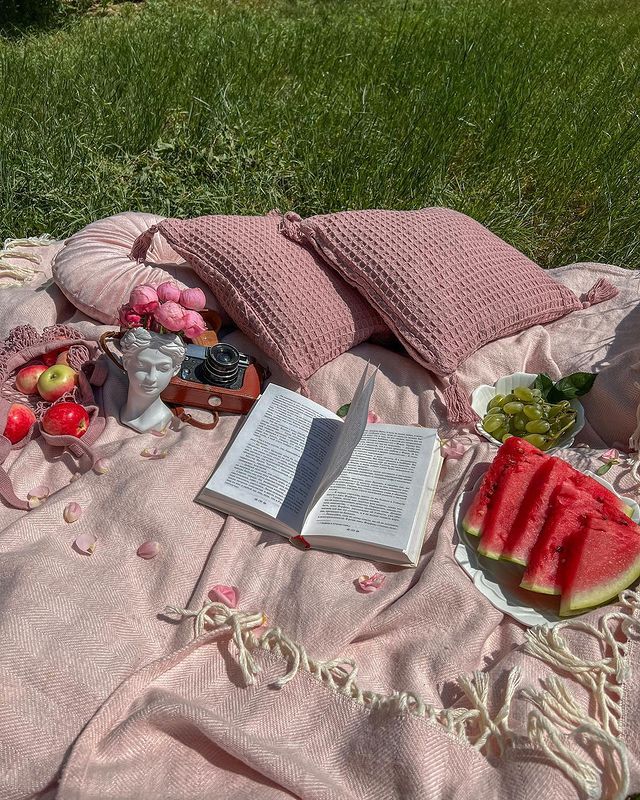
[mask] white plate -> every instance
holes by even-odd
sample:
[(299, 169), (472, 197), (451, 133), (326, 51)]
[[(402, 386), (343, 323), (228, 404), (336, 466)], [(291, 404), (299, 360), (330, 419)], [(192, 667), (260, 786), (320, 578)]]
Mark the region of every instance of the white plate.
[[(462, 526), (462, 521), (482, 479), (481, 477), (472, 491), (463, 493), (458, 497), (454, 506), (455, 525), (459, 540), (454, 552), (455, 559), (470, 577), (477, 588), (494, 607), (529, 627), (542, 624), (553, 625), (570, 618), (558, 616), (559, 596), (552, 596), (530, 592), (519, 587), (524, 567), (508, 562), (490, 559), (480, 555), (477, 550), (478, 538), (467, 534)], [(620, 498), (632, 508), (631, 520), (640, 523), (640, 506), (633, 499), (619, 495), (610, 483), (591, 472), (585, 472)]]
[[(493, 386), (481, 385), (474, 390), (471, 399), (471, 406), (481, 419), (476, 424), (477, 431), (496, 446), (500, 446), (501, 442), (485, 431), (482, 425), (482, 419), (486, 413), (488, 404), (497, 394), (509, 395), (515, 387), (521, 386), (530, 387), (537, 375), (530, 373), (515, 373), (501, 378)], [(577, 412), (576, 421), (571, 429), (569, 429), (553, 448), (545, 452), (551, 453), (559, 449), (570, 447), (579, 431), (583, 428), (585, 421), (584, 409), (581, 403), (575, 399), (570, 401), (571, 407)]]

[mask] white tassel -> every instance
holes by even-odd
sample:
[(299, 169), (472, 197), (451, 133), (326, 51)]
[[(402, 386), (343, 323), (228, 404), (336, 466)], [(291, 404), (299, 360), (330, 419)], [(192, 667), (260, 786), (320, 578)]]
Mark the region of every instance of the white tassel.
[(18, 259), (35, 264), (39, 264), (39, 258), (27, 252), (14, 252), (19, 248), (48, 246), (56, 242), (48, 233), (40, 236), (21, 239), (13, 239), (9, 238), (4, 241), (3, 248), (0, 252), (0, 278), (13, 278), (13, 285), (26, 283), (34, 278), (41, 271), (26, 264), (18, 264), (10, 263), (8, 259), (14, 260)]

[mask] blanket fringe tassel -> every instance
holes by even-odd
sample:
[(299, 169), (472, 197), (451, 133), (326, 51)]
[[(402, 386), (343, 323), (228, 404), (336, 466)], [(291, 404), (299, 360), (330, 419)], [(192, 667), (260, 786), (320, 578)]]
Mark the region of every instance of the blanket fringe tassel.
[[(594, 708), (593, 716), (581, 709), (572, 698), (566, 685), (555, 675), (542, 682), (542, 691), (527, 687), (521, 693), (536, 706), (530, 713), (528, 719), (528, 739), (541, 748), (547, 756), (589, 799), (602, 798), (624, 800), (629, 791), (629, 770), (626, 746), (620, 736), (622, 685), (629, 675), (628, 638), (632, 630), (640, 630), (640, 619), (633, 614), (640, 609), (640, 594), (631, 590), (622, 591), (619, 599), (622, 609), (606, 613), (599, 620), (597, 626), (580, 620), (569, 621), (553, 627), (539, 626), (527, 631), (526, 651), (559, 672), (568, 674), (588, 691)], [(596, 639), (602, 649), (602, 658), (589, 661), (578, 657), (571, 651), (560, 632), (566, 628), (584, 632)], [(600, 768), (582, 758), (570, 744), (571, 740), (598, 751), (601, 762)], [(621, 641), (615, 636), (618, 626), (625, 640)]]
[(273, 683), (274, 688), (281, 688), (294, 679), (300, 670), (307, 672), (334, 691), (347, 695), (356, 702), (369, 708), (394, 714), (405, 713), (426, 718), (480, 750), (502, 752), (512, 738), (507, 724), (511, 703), (520, 683), (520, 670), (517, 666), (509, 674), (502, 705), (494, 715), (489, 710), (489, 678), (485, 673), (475, 672), (472, 678), (460, 677), (459, 683), (471, 706), (467, 707), (440, 709), (422, 700), (416, 693), (403, 691), (386, 694), (362, 689), (357, 681), (358, 667), (352, 658), (339, 658), (323, 661), (309, 657), (303, 645), (292, 640), (278, 627), (266, 629), (258, 638), (253, 630), (267, 624), (263, 613), (248, 614), (231, 609), (225, 605), (207, 600), (199, 611), (175, 607), (165, 608), (165, 614), (194, 619), (194, 633), (196, 638), (208, 631), (226, 627), (231, 629), (238, 660), (246, 685), (252, 685), (260, 669), (251, 652), (260, 649), (274, 653), (284, 658), (288, 665), (287, 672)]
[(466, 393), (460, 385), (456, 376), (453, 375), (449, 377), (449, 382), (444, 392), (444, 399), (447, 412), (448, 423), (457, 424), (474, 423), (478, 418), (472, 407), (469, 399)]
[[(0, 278), (12, 278), (14, 283), (8, 285), (21, 285), (31, 280), (41, 271), (29, 264), (39, 264), (39, 258), (34, 254), (27, 252), (15, 252), (19, 249), (51, 245), (56, 241), (48, 233), (40, 236), (20, 239), (6, 239), (0, 252)], [(20, 264), (10, 263), (8, 259), (14, 260), (19, 259), (25, 263)]]

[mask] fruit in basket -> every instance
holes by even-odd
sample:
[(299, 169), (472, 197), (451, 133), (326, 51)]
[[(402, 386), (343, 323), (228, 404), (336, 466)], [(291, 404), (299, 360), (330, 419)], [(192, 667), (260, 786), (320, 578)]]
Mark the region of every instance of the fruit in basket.
[[(578, 471), (562, 460), (542, 453), (524, 439), (513, 437), (502, 445), (479, 487), (462, 524), (466, 532), (481, 536), (477, 551), (490, 558), (508, 560), (526, 567), (520, 586), (531, 591), (562, 596), (561, 614), (569, 614), (613, 597), (640, 576), (640, 527), (630, 519), (631, 509), (616, 495), (593, 478)], [(603, 535), (599, 541), (594, 531), (600, 531)], [(623, 540), (627, 545), (626, 552), (620, 544)]]
[(57, 353), (55, 364), (63, 364), (69, 366), (68, 360), (69, 350), (65, 349)]
[(48, 367), (41, 363), (36, 363), (22, 368), (16, 375), (16, 389), (21, 393), (25, 395), (38, 394), (37, 384), (39, 377)]
[(42, 428), (45, 432), (51, 435), (70, 435), (79, 438), (83, 436), (88, 428), (89, 424), (89, 415), (83, 406), (74, 402), (61, 402), (51, 406), (44, 415), (41, 422)]
[(40, 376), (37, 383), (37, 388), (39, 393), (43, 399), (50, 402), (54, 402), (67, 393), (72, 391), (75, 385), (77, 377), (77, 373), (68, 365), (60, 364), (56, 364), (46, 369)]
[(29, 430), (36, 420), (35, 414), (31, 408), (21, 403), (13, 403), (9, 410), (5, 427), (3, 434), (12, 444), (15, 444), (23, 439), (27, 434)]

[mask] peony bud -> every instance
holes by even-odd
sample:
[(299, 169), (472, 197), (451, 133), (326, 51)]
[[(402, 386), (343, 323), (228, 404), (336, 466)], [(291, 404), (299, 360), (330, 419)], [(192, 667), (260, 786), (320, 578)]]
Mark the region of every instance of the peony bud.
[(154, 313), (154, 318), (155, 322), (169, 331), (176, 332), (181, 331), (183, 327), (183, 319), (186, 312), (180, 305), (172, 301), (168, 301), (157, 307)]
[(162, 302), (172, 301), (178, 303), (180, 302), (181, 292), (177, 286), (171, 282), (168, 281), (161, 284), (157, 287), (157, 296), (161, 303)]
[(184, 335), (190, 339), (194, 339), (202, 334), (207, 329), (206, 324), (201, 316), (197, 311), (187, 310), (184, 314), (182, 323)]
[(204, 292), (199, 288), (182, 289), (179, 302), (187, 309), (199, 311), (205, 308), (206, 300)]
[(157, 292), (153, 286), (143, 284), (134, 288), (130, 294), (129, 303), (134, 312), (141, 315), (153, 312), (157, 309), (159, 304)]
[(141, 320), (141, 315), (132, 309), (130, 305), (126, 304), (120, 307), (118, 314), (121, 327), (126, 328), (139, 327)]

